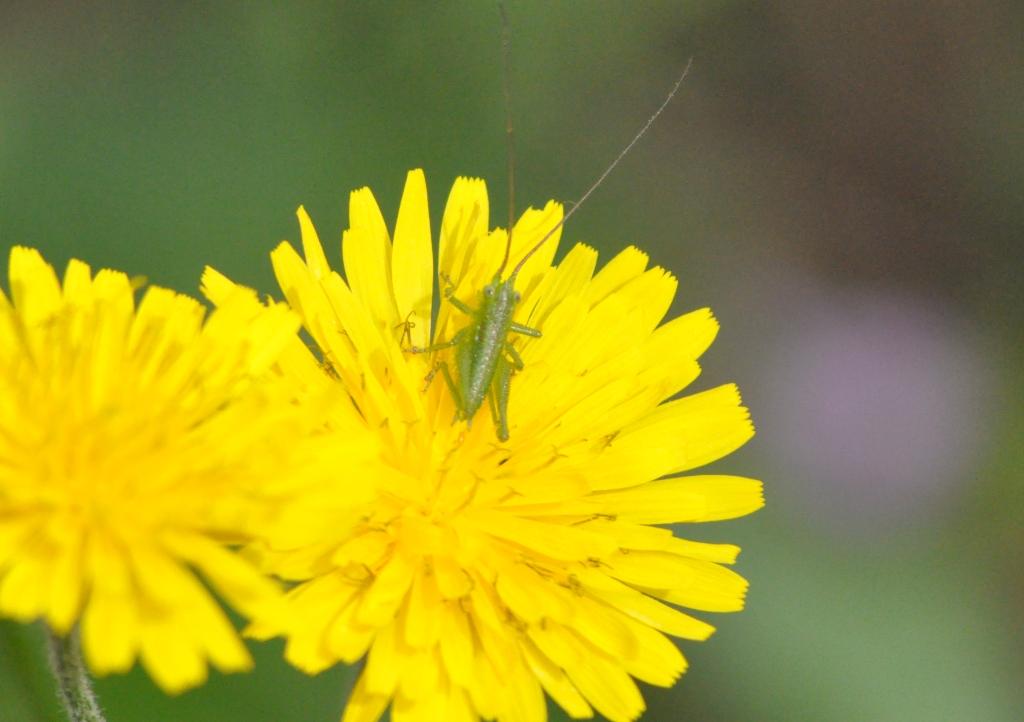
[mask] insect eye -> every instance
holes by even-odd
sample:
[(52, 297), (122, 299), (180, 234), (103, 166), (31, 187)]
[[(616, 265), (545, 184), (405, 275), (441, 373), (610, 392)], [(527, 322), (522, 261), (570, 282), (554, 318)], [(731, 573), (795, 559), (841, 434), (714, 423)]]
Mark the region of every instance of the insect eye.
[(490, 286), (486, 286), (484, 289), (484, 294), (487, 296), (493, 296), (494, 292), (494, 288)]
[(521, 295), (517, 290), (514, 294), (514, 299), (517, 303), (521, 298)]

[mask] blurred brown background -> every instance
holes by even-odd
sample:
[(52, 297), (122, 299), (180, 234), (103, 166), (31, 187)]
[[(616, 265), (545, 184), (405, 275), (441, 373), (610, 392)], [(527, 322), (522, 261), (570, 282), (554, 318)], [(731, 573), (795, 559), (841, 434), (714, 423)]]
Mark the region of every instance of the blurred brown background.
[[(708, 643), (684, 646), (693, 668), (672, 691), (650, 690), (647, 721), (1017, 720), (1024, 705), (1022, 466), (1022, 237), (1024, 218), (1024, 5), (1008, 2), (510, 2), (520, 203), (575, 199), (647, 118), (691, 55), (694, 72), (661, 121), (566, 230), (566, 240), (589, 242), (607, 255), (634, 242), (681, 279), (676, 312), (710, 304), (723, 324), (697, 387), (737, 380), (760, 428), (753, 443), (714, 469), (764, 477), (769, 506), (750, 519), (681, 531), (693, 538), (742, 542), (740, 569), (753, 582), (746, 612), (712, 620), (721, 630)], [(297, 237), (294, 208), (304, 202), (325, 239), (340, 239), (349, 189), (370, 184), (392, 219), (407, 168), (425, 167), (437, 224), (451, 180), (460, 173), (488, 178), (495, 224), (503, 224), (505, 149), (498, 11), (491, 3), (122, 4), (79, 6), (44, 2), (0, 5), (0, 243), (35, 245), (61, 267), (70, 256), (148, 276), (154, 282), (194, 293), (206, 262), (266, 292), (276, 292), (266, 254), (280, 239)], [(271, 644), (258, 646), (255, 674), (222, 678), (178, 699), (166, 699), (138, 672), (99, 685), (112, 722), (151, 720), (307, 722), (337, 719), (347, 680), (340, 668), (312, 680), (288, 668)], [(59, 720), (35, 630), (3, 622), (0, 626), (0, 721)]]

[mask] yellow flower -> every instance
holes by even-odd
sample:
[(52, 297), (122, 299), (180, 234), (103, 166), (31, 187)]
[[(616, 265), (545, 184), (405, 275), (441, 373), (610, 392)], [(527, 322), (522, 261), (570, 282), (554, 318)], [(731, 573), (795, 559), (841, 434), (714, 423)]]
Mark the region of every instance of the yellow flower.
[[(590, 717), (594, 710), (616, 722), (638, 718), (645, 705), (634, 679), (669, 687), (687, 664), (667, 635), (703, 641), (714, 628), (675, 607), (724, 612), (741, 609), (747, 582), (725, 566), (736, 559), (736, 546), (681, 540), (661, 524), (729, 519), (763, 506), (759, 481), (723, 475), (677, 476), (726, 455), (750, 438), (754, 430), (733, 384), (675, 399), (700, 372), (696, 359), (710, 345), (718, 327), (707, 308), (661, 323), (677, 290), (675, 279), (630, 247), (595, 273), (597, 252), (580, 244), (553, 266), (557, 235), (524, 265), (515, 285), (521, 293), (515, 320), (542, 330), (542, 338), (511, 337), (526, 366), (512, 378), (508, 411), (510, 439), (501, 443), (487, 410), (463, 422), (442, 378), (423, 388), (436, 359), (455, 367), (451, 349), (416, 355), (407, 348), (450, 339), (471, 320), (442, 298), (431, 328), (435, 278), (426, 188), (422, 171), (412, 171), (407, 181), (392, 239), (370, 190), (354, 191), (342, 247), (346, 281), (330, 268), (307, 213), (299, 211), (304, 260), (285, 242), (271, 254), (279, 284), (322, 353), (323, 375), (347, 390), (349, 399), (335, 410), (335, 423), (367, 429), (380, 441), (379, 455), (338, 470), (337, 481), (313, 497), (295, 498), (269, 528), (265, 556), (269, 569), (299, 583), (289, 592), (289, 616), (251, 628), (253, 636), (285, 635), (287, 659), (307, 673), (367, 657), (343, 718), (345, 722), (376, 721), (390, 703), (394, 720), (540, 722), (546, 718), (544, 690), (573, 717)], [(488, 201), (483, 181), (459, 178), (451, 191), (441, 225), (438, 270), (441, 286), (472, 307), (501, 264), (506, 242), (505, 231), (488, 229)], [(509, 268), (561, 219), (562, 207), (552, 202), (541, 211), (528, 210), (516, 224)], [(369, 490), (367, 503), (338, 511)]]
[(138, 658), (161, 688), (174, 693), (205, 680), (208, 661), (224, 671), (247, 670), (252, 660), (233, 626), (204, 585), (204, 580), (236, 609), (248, 615), (268, 613), (281, 598), (277, 586), (225, 545), (248, 541), (248, 520), (258, 509), (256, 487), (292, 465), (292, 448), (302, 449), (300, 434), (308, 425), (291, 399), (291, 388), (252, 381), (264, 375), (298, 328), (298, 320), (283, 304), (265, 309), (250, 293), (239, 290), (208, 318), (199, 302), (165, 289), (149, 288), (136, 309), (131, 281), (122, 273), (104, 270), (93, 276), (87, 264), (71, 260), (62, 283), (36, 250), (14, 247), (9, 262), (11, 300), (0, 292), (0, 615), (26, 621), (41, 618), (60, 635), (80, 622), (85, 659), (96, 674), (127, 670)]

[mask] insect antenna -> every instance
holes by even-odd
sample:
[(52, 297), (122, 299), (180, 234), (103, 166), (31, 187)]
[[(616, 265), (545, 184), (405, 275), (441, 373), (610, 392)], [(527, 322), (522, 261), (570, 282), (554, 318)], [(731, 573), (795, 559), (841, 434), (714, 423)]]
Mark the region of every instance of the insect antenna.
[(587, 190), (555, 226), (550, 229), (523, 257), (516, 265), (509, 277), (514, 279), (525, 264), (543, 245), (549, 238), (563, 226), (584, 203), (594, 191), (602, 185), (605, 180), (620, 162), (646, 133), (672, 100), (689, 73), (693, 62), (692, 56), (658, 109), (654, 112), (633, 138)]
[(497, 274), (499, 276), (503, 273), (509, 261), (512, 244), (512, 237), (515, 218), (515, 157), (511, 94), (511, 45), (510, 28), (507, 13), (503, 2), (499, 2), (498, 6), (501, 18), (502, 43), (503, 84), (506, 127), (508, 204), (508, 219), (506, 248), (503, 260)]

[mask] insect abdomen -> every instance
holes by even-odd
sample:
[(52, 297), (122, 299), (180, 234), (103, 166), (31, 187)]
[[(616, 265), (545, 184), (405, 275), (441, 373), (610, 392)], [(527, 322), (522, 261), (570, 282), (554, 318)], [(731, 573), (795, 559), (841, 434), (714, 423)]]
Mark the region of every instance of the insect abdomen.
[(479, 321), (473, 346), (474, 352), (468, 359), (468, 370), (460, 367), (461, 383), (463, 388), (466, 418), (471, 420), (482, 405), (491, 386), (500, 356), (509, 333), (516, 304), (516, 294), (511, 282), (507, 281), (489, 286), (495, 290), (490, 294), (484, 293), (479, 314)]

